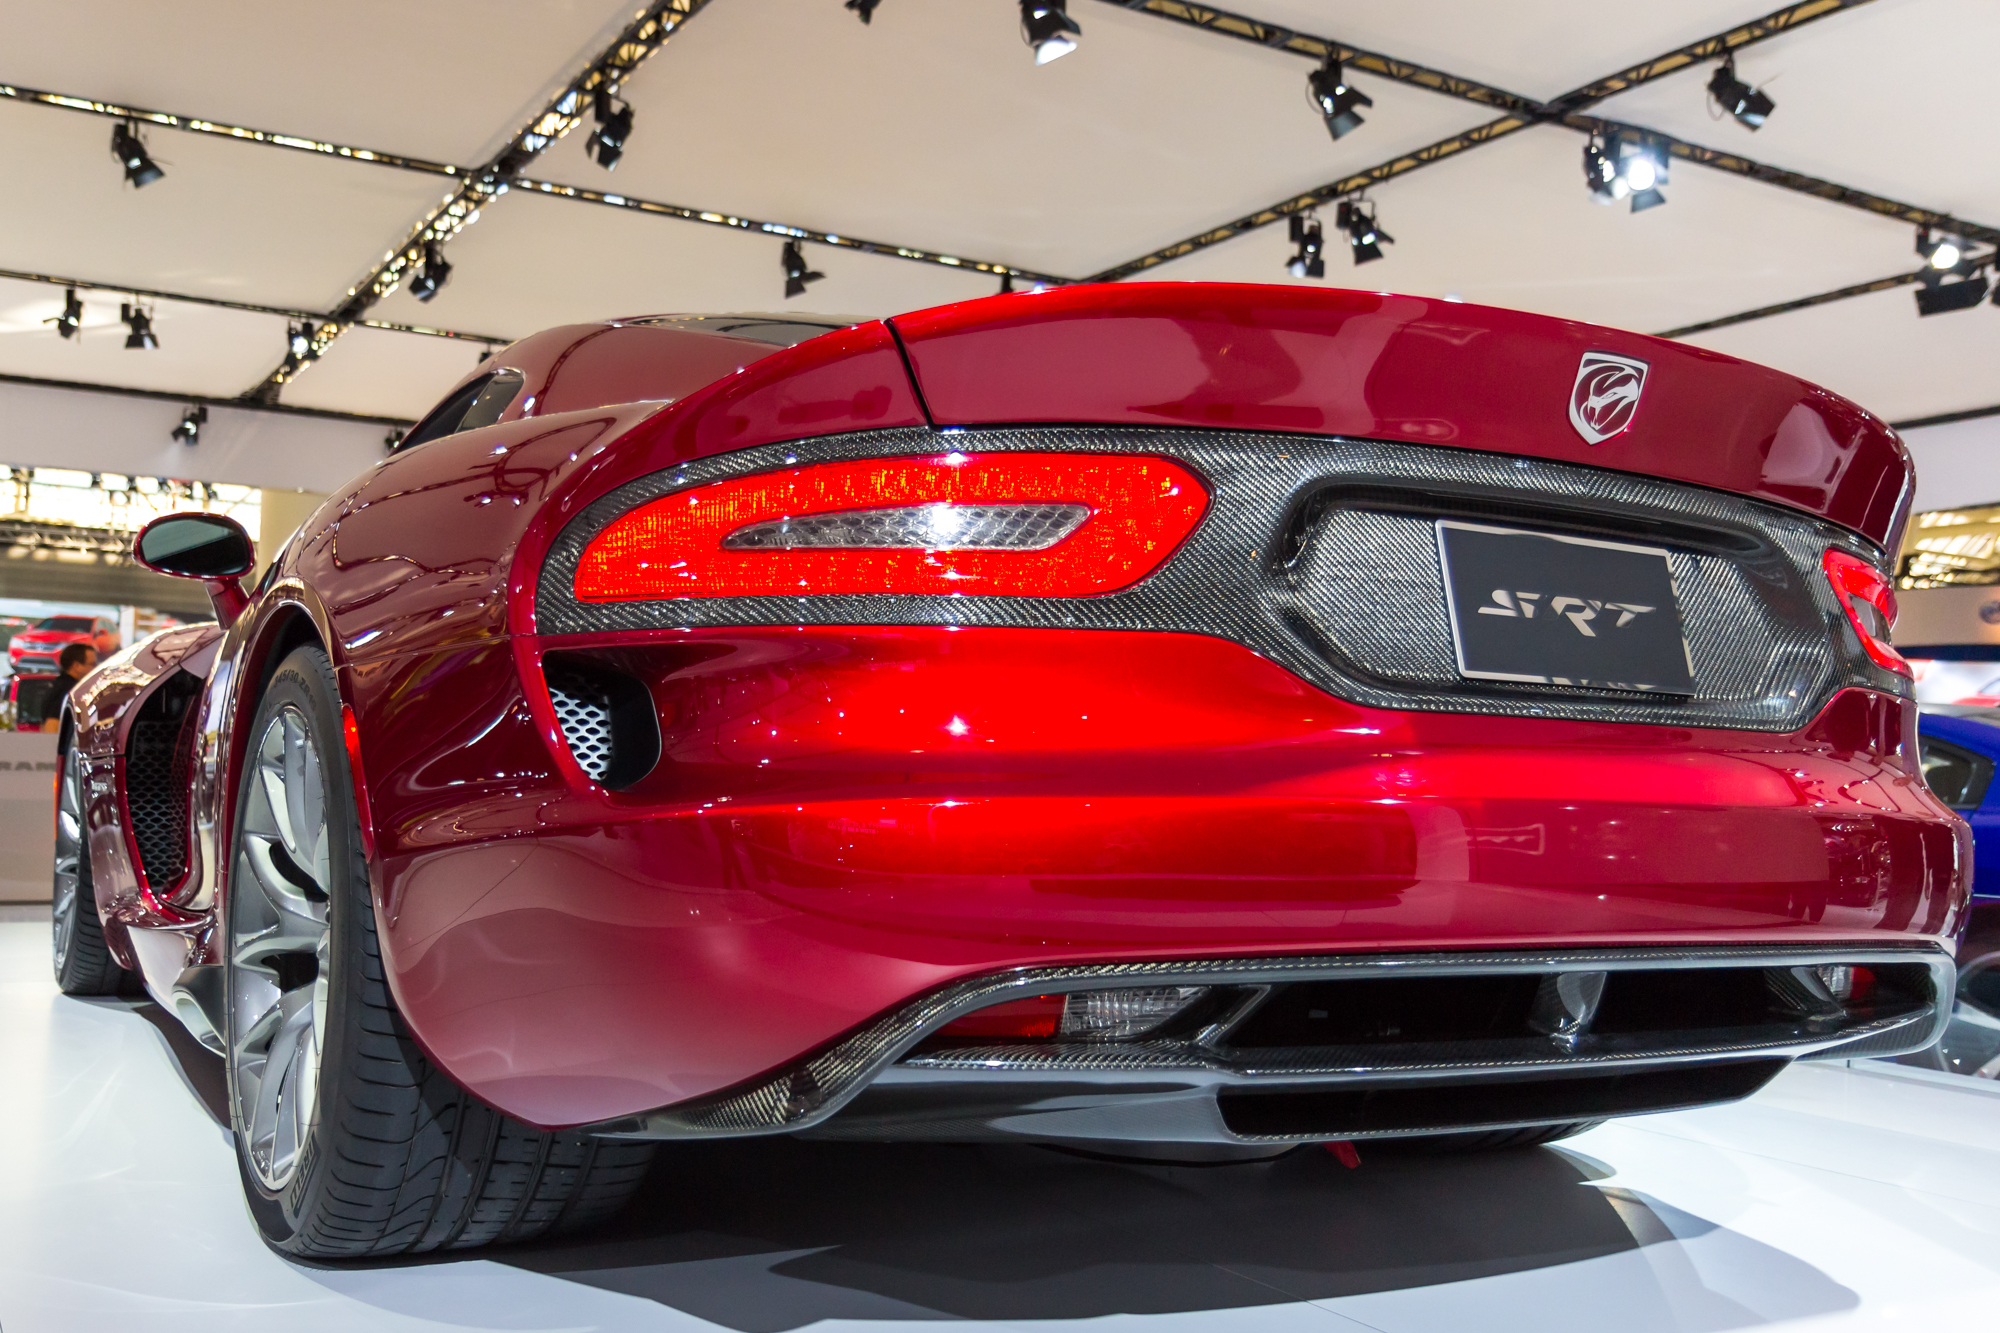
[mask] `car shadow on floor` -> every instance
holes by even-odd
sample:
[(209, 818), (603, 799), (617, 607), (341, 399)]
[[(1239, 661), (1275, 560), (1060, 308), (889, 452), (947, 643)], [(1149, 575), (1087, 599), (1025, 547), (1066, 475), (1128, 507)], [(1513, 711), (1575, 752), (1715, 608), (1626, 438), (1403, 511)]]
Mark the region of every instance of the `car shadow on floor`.
[[(770, 1139), (668, 1147), (636, 1204), (615, 1222), (569, 1241), (489, 1252), (491, 1261), (652, 1301), (744, 1333), (782, 1333), (828, 1319), (1038, 1320), (1211, 1311), (1354, 1298), (1518, 1274), (1561, 1305), (1576, 1265), (1612, 1262), (1593, 1282), (1619, 1291), (1601, 1315), (1622, 1327), (1735, 1328), (1853, 1308), (1856, 1295), (1793, 1256), (1623, 1190), (1600, 1187), (1588, 1158), (1546, 1148), (1473, 1156), (1423, 1156), (1365, 1144), (1358, 1170), (1313, 1147), (1265, 1164), (1173, 1168), (1093, 1160), (1032, 1147), (844, 1144)], [(1714, 1254), (1725, 1274), (1755, 1273), (1749, 1292), (1710, 1286), (1690, 1250)]]
[[(456, 1285), (426, 1282), (426, 1270), (481, 1271), (478, 1260), (643, 1301), (744, 1333), (787, 1333), (826, 1320), (1039, 1320), (1228, 1311), (1316, 1302), (1375, 1326), (1491, 1326), (1497, 1300), (1540, 1330), (1623, 1328), (1707, 1333), (1854, 1309), (1856, 1294), (1794, 1256), (1641, 1195), (1600, 1183), (1612, 1173), (1582, 1152), (1549, 1148), (1476, 1155), (1425, 1155), (1364, 1142), (1357, 1170), (1316, 1146), (1261, 1164), (1181, 1168), (1107, 1161), (1028, 1146), (816, 1142), (782, 1137), (666, 1146), (636, 1202), (613, 1221), (567, 1240), (357, 1265), (296, 1267), (351, 1298), (421, 1314)], [(84, 1000), (127, 1009), (154, 1028), (185, 1086), (218, 1124), (227, 1125), (224, 1064), (149, 1000)]]

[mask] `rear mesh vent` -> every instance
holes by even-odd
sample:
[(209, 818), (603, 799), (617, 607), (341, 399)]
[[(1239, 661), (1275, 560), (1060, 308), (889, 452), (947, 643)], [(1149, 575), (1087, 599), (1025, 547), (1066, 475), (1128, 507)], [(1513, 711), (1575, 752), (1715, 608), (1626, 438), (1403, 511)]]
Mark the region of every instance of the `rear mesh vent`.
[(649, 773), (658, 761), (660, 744), (657, 715), (649, 690), (640, 680), (577, 655), (553, 653), (545, 664), (546, 679), (555, 716), (574, 760), (592, 780), (614, 791), (630, 785)]
[(549, 689), (557, 719), (573, 757), (589, 776), (601, 783), (611, 768), (613, 757), (612, 711), (608, 694), (589, 683), (572, 679), (559, 682), (551, 678)]
[(187, 870), (187, 829), (188, 767), (192, 737), (189, 706), (199, 687), (194, 676), (178, 671), (143, 704), (129, 731), (125, 783), (127, 812), (145, 883), (156, 893), (169, 893), (177, 886)]

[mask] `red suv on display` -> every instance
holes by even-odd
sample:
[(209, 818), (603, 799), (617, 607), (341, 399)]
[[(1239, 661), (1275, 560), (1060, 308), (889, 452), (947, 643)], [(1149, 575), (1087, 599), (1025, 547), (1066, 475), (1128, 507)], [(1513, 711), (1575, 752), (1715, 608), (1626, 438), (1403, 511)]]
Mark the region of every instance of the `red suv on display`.
[(1796, 1059), (1897, 1054), (1930, 1044), (1946, 1019), (1971, 855), (1967, 827), (1924, 786), (1887, 569), (1906, 518), (1913, 469), (1896, 433), (1862, 409), (1797, 378), (1685, 345), (1557, 319), (1399, 295), (1252, 286), (1125, 284), (1013, 294), (856, 325), (768, 316), (643, 318), (549, 330), (489, 357), (379, 465), (327, 500), (251, 588), (249, 540), (226, 518), (157, 519), (136, 542), (145, 565), (207, 582), (221, 624), (168, 629), (78, 685), (63, 716), (55, 965), (65, 991), (107, 992), (128, 969), (226, 1062), (241, 1174), (257, 1224), (285, 1252), (333, 1258), (471, 1245), (584, 1224), (630, 1195), (658, 1144), (729, 1136), (1028, 1141), (1133, 1157), (1226, 1162), (1369, 1136), (1483, 1147), (1550, 1141), (1605, 1117), (1742, 1098)]
[(72, 643), (89, 643), (102, 660), (120, 647), (117, 621), (105, 617), (74, 615), (54, 615), (39, 620), (33, 626), (14, 635), (8, 646), (10, 665), (15, 672), (54, 672), (61, 649)]

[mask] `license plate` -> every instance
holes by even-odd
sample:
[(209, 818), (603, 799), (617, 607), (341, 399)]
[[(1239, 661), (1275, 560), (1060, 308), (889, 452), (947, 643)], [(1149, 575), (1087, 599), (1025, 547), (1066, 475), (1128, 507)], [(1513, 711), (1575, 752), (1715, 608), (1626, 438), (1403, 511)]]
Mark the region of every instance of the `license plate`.
[(1436, 528), (1459, 673), (1466, 678), (1540, 683), (1613, 690), (1693, 694), (1694, 683), (1667, 552), (1657, 548), (1440, 519)]

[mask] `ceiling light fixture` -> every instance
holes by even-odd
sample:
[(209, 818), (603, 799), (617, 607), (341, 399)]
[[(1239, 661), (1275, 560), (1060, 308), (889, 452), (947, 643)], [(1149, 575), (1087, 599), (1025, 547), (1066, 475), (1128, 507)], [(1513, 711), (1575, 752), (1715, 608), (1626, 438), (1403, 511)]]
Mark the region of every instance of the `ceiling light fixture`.
[(67, 340), (79, 334), (83, 313), (83, 306), (74, 287), (66, 288), (64, 310), (59, 314), (41, 322), (54, 324), (60, 337)]
[(449, 279), (453, 267), (443, 258), (439, 248), (435, 242), (426, 242), (423, 247), (422, 258), (418, 267), (408, 280), (409, 291), (419, 302), (429, 302)]
[(633, 126), (634, 112), (629, 102), (614, 109), (615, 87), (608, 84), (599, 86), (594, 92), (593, 107), (596, 125), (586, 142), (586, 154), (594, 156), (599, 165), (608, 171), (616, 167)]
[(1345, 82), (1341, 63), (1329, 49), (1323, 67), (1309, 74), (1308, 88), (1309, 96), (1323, 117), (1330, 136), (1336, 140), (1365, 123), (1356, 108), (1373, 106), (1372, 99)]
[(1775, 107), (1773, 100), (1761, 90), (1753, 89), (1736, 76), (1733, 53), (1716, 69), (1708, 85), (1708, 93), (1721, 108), (1751, 131), (1759, 130)]
[(1293, 277), (1308, 278), (1321, 278), (1325, 276), (1323, 227), (1316, 215), (1293, 214), (1289, 221), (1290, 238), (1297, 250), (1287, 265), (1287, 270)]
[(1667, 203), (1659, 188), (1668, 181), (1667, 155), (1657, 146), (1645, 140), (1630, 140), (1620, 131), (1614, 130), (1601, 137), (1594, 135), (1584, 146), (1583, 161), (1586, 182), (1597, 202), (1607, 204), (1629, 198), (1632, 213)]
[(206, 405), (189, 407), (185, 409), (180, 424), (173, 429), (170, 436), (174, 442), (189, 446), (197, 445), (201, 428), (209, 420)]
[(295, 364), (317, 359), (318, 350), (314, 344), (319, 327), (309, 321), (292, 322), (288, 328), (288, 354)]
[(1021, 0), (1021, 23), (1023, 39), (1034, 51), (1036, 65), (1044, 65), (1075, 50), (1081, 33), (1080, 26), (1066, 14), (1066, 0)]
[(786, 277), (784, 295), (786, 300), (804, 293), (808, 284), (824, 277), (822, 273), (808, 269), (798, 240), (786, 240), (783, 246), (781, 262)]
[(159, 343), (151, 325), (151, 312), (134, 303), (120, 305), (121, 319), (128, 327), (129, 331), (125, 344), (127, 350), (158, 349)]
[(881, 0), (846, 0), (845, 8), (855, 13), (865, 25), (871, 22), (873, 13), (879, 4)]
[(1916, 252), (1924, 258), (1929, 268), (1940, 271), (1948, 271), (1957, 267), (1964, 256), (1965, 246), (1961, 238), (1947, 234), (1934, 235), (1928, 226), (1918, 228)]
[(1975, 268), (1969, 275), (1954, 281), (1945, 281), (1941, 275), (1928, 269), (1920, 276), (1920, 285), (1915, 294), (1919, 315), (1926, 316), (1973, 308), (1988, 295), (1989, 279)]
[(111, 150), (122, 166), (127, 180), (135, 187), (143, 187), (161, 179), (165, 173), (149, 156), (135, 122), (117, 122), (113, 127)]
[(1378, 228), (1374, 205), (1370, 202), (1355, 200), (1340, 202), (1336, 216), (1336, 225), (1348, 235), (1354, 263), (1358, 265), (1382, 258), (1381, 243), (1394, 243), (1394, 238)]
[(1918, 228), (1915, 250), (1926, 262), (1918, 275), (1919, 287), (1915, 294), (1919, 315), (1926, 316), (1973, 308), (1987, 296), (1990, 284), (1983, 270), (1992, 257), (1976, 261), (1969, 259), (1963, 238), (1947, 234), (1934, 234), (1928, 226)]

